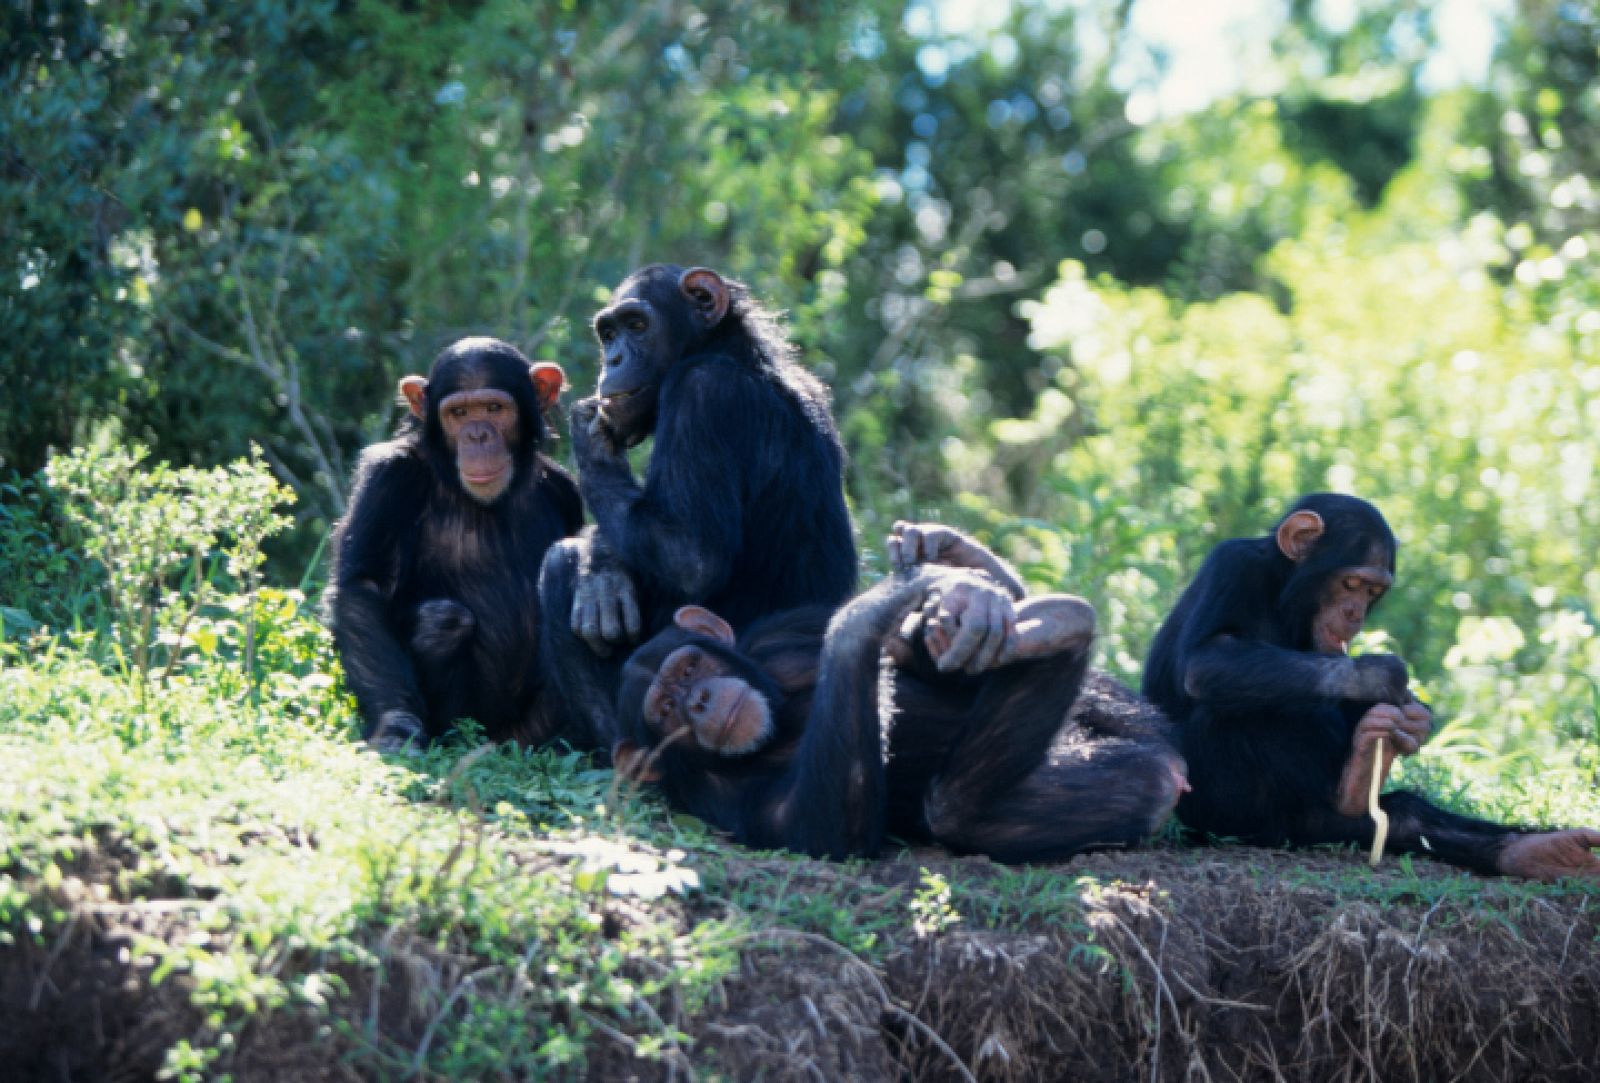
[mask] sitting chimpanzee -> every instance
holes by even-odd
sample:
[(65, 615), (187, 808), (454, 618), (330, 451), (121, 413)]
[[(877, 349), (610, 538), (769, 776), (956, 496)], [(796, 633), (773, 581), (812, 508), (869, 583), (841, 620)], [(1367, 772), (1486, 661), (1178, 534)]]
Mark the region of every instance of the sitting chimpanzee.
[(1181, 760), (1164, 738), (1165, 719), (1101, 674), (1085, 682), (1094, 612), (1082, 599), (1058, 594), (1021, 601), (1021, 585), (986, 548), (947, 527), (898, 524), (890, 555), (901, 570), (830, 616), (826, 607), (808, 607), (757, 620), (741, 635), (704, 607), (683, 607), (670, 627), (639, 648), (627, 662), (617, 705), (624, 734), (613, 753), (621, 771), (662, 783), (670, 801), (751, 845), (836, 858), (875, 855), (886, 832), (1008, 862), (1060, 860), (1089, 848), (1131, 845), (1150, 835), (1167, 816), (1185, 784)]
[[(621, 658), (610, 659), (611, 648), (662, 628), (681, 605), (707, 605), (741, 629), (757, 616), (810, 604), (837, 606), (851, 595), (857, 576), (856, 550), (843, 493), (843, 453), (823, 386), (795, 361), (775, 322), (740, 286), (705, 268), (651, 265), (628, 276), (593, 323), (603, 353), (598, 397), (578, 404), (572, 414), (573, 445), (584, 497), (598, 530), (556, 547), (547, 558), (541, 591), (545, 613), (545, 650), (577, 740), (608, 751), (616, 734), (612, 711)], [(634, 478), (625, 451), (654, 433), (655, 442), (644, 484)]]
[[(1374, 766), (1387, 776), (1396, 755), (1413, 755), (1431, 731), (1431, 715), (1408, 694), (1408, 667), (1394, 655), (1347, 656), (1348, 645), (1394, 580), (1397, 542), (1379, 510), (1363, 500), (1333, 493), (1303, 497), (1270, 536), (1225, 541), (1213, 551), (1156, 636), (1145, 672), (1143, 693), (1175, 719), (1193, 787), (1176, 809), (1181, 822), (1193, 831), (1260, 844), (1372, 843), (1375, 827), (1366, 810)], [(1380, 803), (1390, 820), (1386, 850), (1430, 856), (1477, 871), (1546, 879), (1577, 875), (1600, 878), (1600, 861), (1588, 849), (1600, 844), (1600, 831), (1533, 831), (1447, 813), (1412, 792), (1384, 794)], [(1382, 764), (1375, 765), (1378, 738), (1384, 738)]]
[(386, 750), (439, 737), (458, 717), (478, 720), (491, 738), (545, 739), (553, 734), (541, 695), (537, 588), (541, 563), (549, 546), (580, 528), (583, 513), (575, 481), (541, 451), (548, 437), (542, 412), (555, 404), (564, 380), (559, 366), (531, 363), (507, 342), (467, 337), (438, 354), (428, 379), (408, 375), (399, 386), (412, 415), (397, 439), (371, 447), (362, 455), (348, 512), (336, 529), (333, 579), (328, 599), (338, 651), (364, 717), (364, 734)]

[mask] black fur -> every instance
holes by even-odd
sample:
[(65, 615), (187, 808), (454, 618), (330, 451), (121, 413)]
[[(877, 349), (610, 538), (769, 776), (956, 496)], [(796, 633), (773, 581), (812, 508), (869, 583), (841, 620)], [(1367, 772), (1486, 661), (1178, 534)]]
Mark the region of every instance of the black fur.
[(1165, 741), (1160, 715), (1104, 676), (1093, 675), (1081, 696), (1087, 665), (1087, 648), (1006, 666), (975, 677), (938, 672), (920, 644), (906, 666), (884, 666), (881, 648), (925, 583), (949, 572), (925, 567), (914, 579), (888, 579), (841, 610), (829, 623), (826, 609), (813, 607), (777, 615), (751, 625), (735, 650), (671, 627), (637, 650), (626, 666), (618, 701), (619, 722), (631, 740), (647, 748), (658, 738), (641, 718), (644, 696), (666, 656), (690, 641), (724, 659), (768, 697), (778, 726), (773, 740), (750, 756), (727, 758), (679, 741), (661, 750), (662, 785), (672, 803), (729, 832), (745, 846), (788, 849), (833, 859), (876, 855), (886, 834), (933, 841), (1007, 862), (1060, 860), (1089, 848), (1135, 844), (1160, 825), (1176, 796), (1177, 755)]
[[(431, 367), (426, 420), (406, 419), (397, 438), (367, 449), (360, 459), (349, 509), (335, 531), (333, 574), (326, 601), (346, 676), (362, 710), (365, 735), (370, 737), (390, 711), (420, 718), (428, 738), (439, 737), (459, 717), (475, 718), (491, 738), (545, 739), (551, 731), (540, 696), (538, 574), (547, 549), (582, 526), (582, 506), (574, 480), (542, 452), (548, 437), (526, 359), (510, 345), (490, 339), (466, 339), (442, 352)], [(457, 388), (467, 372), (488, 372), (490, 386), (508, 392), (516, 401), (520, 436), (512, 448), (515, 474), (509, 489), (491, 504), (482, 504), (465, 492), (439, 423), (438, 402)]]
[[(1322, 589), (1340, 570), (1367, 563), (1375, 555), (1392, 573), (1398, 548), (1394, 535), (1378, 509), (1356, 497), (1315, 493), (1300, 500), (1291, 511), (1310, 510), (1321, 516), (1327, 528), (1309, 555), (1297, 565), (1281, 552), (1274, 534), (1223, 542), (1212, 552), (1157, 634), (1145, 670), (1142, 693), (1174, 719), (1193, 790), (1177, 804), (1178, 819), (1195, 832), (1271, 846), (1350, 842), (1370, 846), (1375, 825), (1368, 816), (1346, 817), (1336, 811), (1336, 792), (1357, 723), (1376, 702), (1404, 702), (1404, 677), (1391, 697), (1359, 699), (1329, 692), (1359, 660), (1311, 651), (1311, 624)], [(1491, 873), (1506, 839), (1520, 831), (1442, 811), (1415, 794), (1393, 791), (1380, 799), (1391, 820), (1387, 850), (1421, 854)]]
[(738, 283), (730, 283), (731, 307), (718, 324), (702, 331), (678, 286), (682, 268), (653, 264), (628, 277), (617, 293), (641, 297), (659, 321), (638, 342), (607, 349), (607, 364), (642, 366), (651, 407), (627, 435), (630, 443), (653, 431), (655, 444), (642, 486), (623, 457), (586, 453), (576, 440), (583, 496), (597, 524), (598, 540), (587, 537), (559, 546), (548, 559), (543, 589), (546, 649), (572, 716), (588, 728), (596, 745), (607, 750), (616, 732), (611, 715), (618, 662), (600, 658), (572, 633), (568, 622), (576, 579), (588, 559), (620, 560), (637, 587), (646, 635), (667, 625), (678, 606), (704, 604), (740, 630), (764, 615), (814, 603), (834, 607), (852, 595), (857, 578), (857, 554), (843, 491), (844, 455), (823, 385), (797, 363), (774, 322)]

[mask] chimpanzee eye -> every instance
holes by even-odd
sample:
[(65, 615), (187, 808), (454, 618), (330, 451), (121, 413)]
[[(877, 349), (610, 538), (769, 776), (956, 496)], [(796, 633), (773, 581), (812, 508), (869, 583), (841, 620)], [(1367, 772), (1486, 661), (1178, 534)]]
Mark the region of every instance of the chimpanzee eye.
[(615, 330), (611, 323), (607, 321), (596, 326), (596, 333), (598, 337), (603, 344), (609, 344), (615, 337)]
[(627, 319), (625, 326), (628, 331), (635, 334), (643, 332), (647, 326), (646, 322), (642, 317), (634, 316)]
[(460, 421), (465, 418), (467, 411), (465, 407), (458, 406), (450, 408), (448, 412), (449, 416), (454, 420)]
[(488, 414), (495, 414), (500, 412), (502, 408), (502, 404), (495, 402), (489, 402), (485, 408)]
[(1362, 590), (1364, 584), (1359, 578), (1353, 577), (1347, 577), (1344, 582), (1344, 586), (1346, 590), (1354, 593)]

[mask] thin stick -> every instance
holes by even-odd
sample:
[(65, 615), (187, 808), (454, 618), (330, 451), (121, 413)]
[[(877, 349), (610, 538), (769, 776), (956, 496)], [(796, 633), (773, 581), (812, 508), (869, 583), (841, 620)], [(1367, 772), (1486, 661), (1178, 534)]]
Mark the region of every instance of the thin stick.
[(1375, 742), (1374, 760), (1369, 793), (1369, 813), (1376, 826), (1369, 862), (1371, 868), (1376, 868), (1380, 863), (1389, 828), (1389, 816), (1379, 805), (1379, 796), (1383, 780), (1384, 746), (1384, 738), (1380, 737)]

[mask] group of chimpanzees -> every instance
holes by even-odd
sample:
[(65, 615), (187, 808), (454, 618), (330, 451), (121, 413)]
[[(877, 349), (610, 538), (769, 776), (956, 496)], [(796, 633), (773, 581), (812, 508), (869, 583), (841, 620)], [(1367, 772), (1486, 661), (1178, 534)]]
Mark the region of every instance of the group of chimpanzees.
[[(1173, 813), (1194, 838), (1231, 837), (1266, 846), (1373, 842), (1367, 799), (1372, 774), (1417, 751), (1431, 730), (1431, 714), (1409, 695), (1407, 666), (1393, 655), (1348, 656), (1348, 646), (1394, 579), (1397, 543), (1379, 511), (1358, 498), (1322, 493), (1303, 498), (1268, 536), (1222, 542), (1184, 593), (1154, 641), (1140, 697), (1089, 667), (1095, 612), (1073, 595), (1027, 596), (1016, 574), (976, 540), (942, 525), (897, 523), (887, 545), (892, 574), (856, 597), (857, 553), (843, 491), (845, 457), (824, 386), (800, 366), (774, 318), (742, 286), (706, 269), (652, 264), (627, 277), (593, 321), (602, 361), (598, 392), (570, 412), (577, 483), (545, 454), (563, 373), (493, 338), (464, 338), (399, 387), (411, 414), (398, 437), (363, 454), (349, 512), (338, 528), (329, 605), (337, 644), (373, 745), (391, 751), (441, 738), (459, 718), (475, 719), (490, 738), (587, 747), (743, 843), (836, 858), (876, 855), (886, 836), (926, 840), (1007, 862), (1058, 860), (1092, 848), (1137, 845)], [(1425, 854), (1484, 873), (1600, 879), (1600, 831), (1514, 828), (1458, 815), (1403, 790), (1384, 795), (1389, 852)], [(653, 435), (653, 451), (641, 482), (626, 452)], [(595, 524), (580, 533), (584, 504)]]

